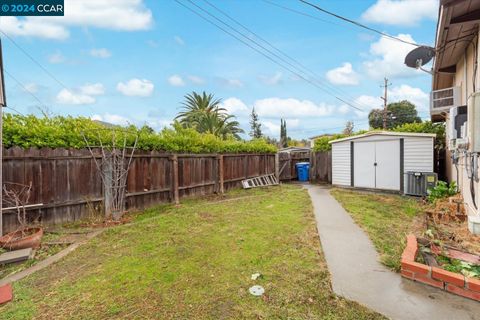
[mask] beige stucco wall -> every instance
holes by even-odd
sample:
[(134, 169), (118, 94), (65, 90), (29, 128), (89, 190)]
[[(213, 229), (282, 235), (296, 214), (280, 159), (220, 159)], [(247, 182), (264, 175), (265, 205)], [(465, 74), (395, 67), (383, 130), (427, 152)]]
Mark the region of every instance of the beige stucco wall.
[[(468, 104), (468, 99), (474, 92), (473, 84), (474, 76), (476, 77), (476, 91), (480, 91), (479, 75), (478, 68), (475, 76), (474, 73), (475, 62), (479, 62), (477, 57), (475, 57), (475, 52), (474, 45), (470, 44), (467, 48), (464, 55), (456, 65), (456, 73), (453, 81), (452, 86), (459, 86), (461, 89), (460, 93), (461, 97), (460, 105), (464, 105)], [(458, 179), (457, 176), (457, 170), (451, 161), (447, 162), (449, 176), (452, 180), (456, 181), (459, 188), (462, 193), (467, 210), (469, 215), (477, 215), (480, 211), (474, 208), (470, 190), (470, 181), (467, 175), (465, 163), (465, 157), (461, 154), (458, 164)], [(480, 207), (480, 200), (479, 195), (480, 183), (474, 182), (477, 207)], [(447, 139), (449, 139), (448, 132), (448, 128), (450, 124), (450, 120), (447, 115)], [(477, 45), (478, 47), (478, 38), (476, 40)]]

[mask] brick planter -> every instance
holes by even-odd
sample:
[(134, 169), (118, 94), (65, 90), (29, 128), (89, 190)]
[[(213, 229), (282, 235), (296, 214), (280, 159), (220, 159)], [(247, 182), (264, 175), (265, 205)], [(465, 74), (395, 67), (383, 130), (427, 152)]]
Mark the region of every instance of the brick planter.
[(410, 234), (407, 238), (407, 245), (402, 255), (401, 262), (401, 273), (402, 277), (436, 287), (449, 292), (455, 294), (478, 301), (480, 301), (480, 280), (466, 277), (461, 274), (448, 271), (435, 267), (431, 267), (427, 265), (416, 262), (415, 261), (418, 251), (418, 246), (416, 237)]

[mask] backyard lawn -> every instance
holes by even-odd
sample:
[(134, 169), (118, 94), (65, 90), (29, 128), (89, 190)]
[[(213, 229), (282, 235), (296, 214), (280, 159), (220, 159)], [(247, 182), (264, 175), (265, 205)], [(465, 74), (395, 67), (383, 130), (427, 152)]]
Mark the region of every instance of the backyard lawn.
[(378, 194), (341, 189), (333, 189), (331, 193), (351, 215), (355, 222), (362, 227), (371, 239), (380, 255), (381, 262), (388, 267), (399, 272), (401, 265), (401, 256), (405, 246), (407, 234), (412, 232), (412, 227), (416, 218), (421, 210), (418, 200), (414, 198), (396, 195)]
[[(137, 215), (131, 224), (111, 228), (58, 263), (14, 284), (15, 301), (0, 308), (0, 319), (145, 319), (367, 319), (379, 319), (383, 317), (357, 304), (338, 297), (332, 293), (328, 271), (320, 246), (310, 200), (306, 191), (297, 186), (283, 186), (259, 190), (236, 190), (225, 196), (183, 201), (180, 206), (165, 205)], [(248, 288), (255, 284), (265, 287), (265, 293), (261, 298), (249, 295)], [(334, 192), (339, 198), (348, 199), (352, 195), (339, 191)], [(257, 271), (263, 276), (254, 282), (250, 276)], [(406, 215), (413, 216), (415, 211), (411, 209)]]

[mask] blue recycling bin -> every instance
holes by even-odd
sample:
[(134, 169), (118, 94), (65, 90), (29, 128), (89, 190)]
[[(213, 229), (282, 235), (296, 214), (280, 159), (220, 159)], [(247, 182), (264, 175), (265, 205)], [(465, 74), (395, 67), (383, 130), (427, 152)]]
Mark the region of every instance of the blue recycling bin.
[(309, 181), (309, 162), (301, 162), (296, 164), (297, 176), (299, 181)]

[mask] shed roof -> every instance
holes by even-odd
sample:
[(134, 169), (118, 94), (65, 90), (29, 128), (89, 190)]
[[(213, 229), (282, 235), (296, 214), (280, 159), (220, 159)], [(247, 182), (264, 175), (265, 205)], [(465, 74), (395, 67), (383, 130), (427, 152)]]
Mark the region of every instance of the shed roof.
[(330, 141), (329, 142), (330, 144), (345, 141), (351, 140), (355, 140), (360, 138), (379, 135), (385, 136), (418, 137), (431, 138), (435, 138), (437, 134), (431, 133), (419, 133), (403, 132), (381, 131), (371, 131), (364, 134), (351, 136), (343, 138)]
[(280, 149), (279, 152), (294, 152), (298, 151), (299, 152), (303, 152), (310, 151), (311, 148), (307, 147), (296, 147), (290, 146), (292, 147), (288, 147)]

